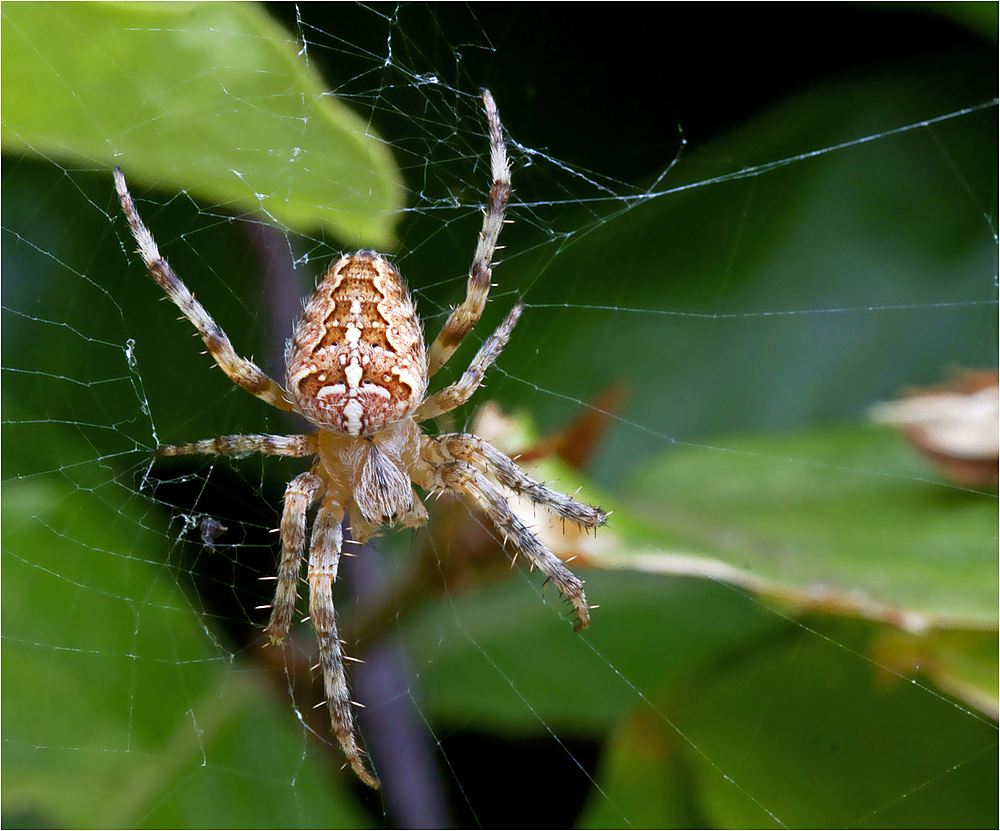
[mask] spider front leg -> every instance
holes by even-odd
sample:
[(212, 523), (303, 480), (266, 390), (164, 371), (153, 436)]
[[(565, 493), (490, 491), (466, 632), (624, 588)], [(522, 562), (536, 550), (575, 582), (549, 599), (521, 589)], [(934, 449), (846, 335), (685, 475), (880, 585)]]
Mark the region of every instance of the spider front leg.
[(465, 301), (453, 310), (428, 352), (428, 377), (433, 376), (448, 360), (481, 317), (490, 288), (492, 259), (504, 221), (505, 209), (511, 190), (510, 167), (496, 103), (488, 90), (481, 90), (489, 126), (492, 182), (477, 247), (469, 275)]
[(318, 510), (312, 534), (308, 574), (310, 619), (317, 636), (326, 699), (333, 729), (347, 759), (357, 776), (372, 788), (379, 788), (379, 780), (367, 770), (364, 761), (364, 753), (355, 740), (350, 698), (344, 671), (344, 656), (337, 630), (332, 590), (336, 578), (343, 542), (342, 522), (344, 515), (344, 506), (328, 494)]
[(511, 333), (523, 309), (523, 304), (517, 303), (503, 322), (479, 350), (469, 367), (458, 382), (442, 389), (423, 402), (413, 414), (413, 418), (418, 422), (437, 417), (459, 406), (470, 398), (481, 383), (487, 369), (494, 363), (509, 339)]
[(197, 330), (216, 363), (234, 383), (279, 409), (289, 411), (294, 409), (287, 392), (252, 361), (241, 357), (234, 350), (228, 337), (180, 279), (161, 255), (151, 233), (140, 218), (127, 188), (124, 176), (120, 168), (116, 167), (113, 172), (116, 190), (133, 235), (139, 246), (138, 252), (143, 259), (149, 273)]

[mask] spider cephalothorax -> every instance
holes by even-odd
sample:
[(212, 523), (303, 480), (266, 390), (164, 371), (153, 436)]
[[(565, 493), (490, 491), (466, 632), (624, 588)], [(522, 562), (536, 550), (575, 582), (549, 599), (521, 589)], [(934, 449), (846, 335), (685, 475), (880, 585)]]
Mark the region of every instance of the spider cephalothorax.
[(295, 611), (305, 541), (307, 510), (318, 504), (309, 547), (308, 574), (310, 620), (317, 636), (325, 691), (333, 728), (352, 768), (369, 786), (378, 786), (355, 739), (341, 643), (338, 638), (332, 592), (343, 544), (343, 521), (346, 514), (353, 539), (362, 543), (387, 524), (422, 526), (428, 517), (414, 485), (429, 493), (447, 491), (469, 498), (481, 507), (512, 548), (540, 569), (575, 607), (577, 632), (589, 624), (589, 610), (581, 582), (513, 511), (500, 488), (523, 495), (557, 515), (587, 528), (604, 524), (607, 514), (534, 482), (504, 454), (472, 434), (425, 435), (418, 424), (446, 413), (468, 400), (504, 346), (523, 309), (519, 303), (481, 348), (460, 380), (428, 396), (428, 380), (443, 366), (482, 314), (490, 286), (491, 264), (510, 191), (510, 170), (499, 117), (491, 94), (482, 92), (490, 130), (492, 183), (464, 302), (454, 309), (429, 350), (406, 285), (396, 268), (378, 253), (363, 251), (342, 257), (323, 275), (286, 347), (286, 386), (279, 385), (252, 362), (237, 355), (228, 338), (165, 261), (136, 210), (120, 169), (115, 168), (115, 186), (141, 255), (151, 275), (198, 330), (215, 361), (235, 383), (279, 409), (301, 413), (318, 431), (297, 436), (235, 435), (157, 449), (160, 455), (260, 453), (314, 458), (311, 470), (294, 478), (287, 486), (280, 528), (282, 552), (267, 635), (274, 644), (284, 641)]

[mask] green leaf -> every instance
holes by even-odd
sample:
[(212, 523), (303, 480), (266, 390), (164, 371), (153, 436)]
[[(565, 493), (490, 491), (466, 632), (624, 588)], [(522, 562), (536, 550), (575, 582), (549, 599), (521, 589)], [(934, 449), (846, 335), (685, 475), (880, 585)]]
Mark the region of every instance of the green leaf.
[(966, 710), (903, 679), (885, 680), (850, 647), (864, 651), (864, 643), (840, 628), (833, 644), (802, 629), (787, 641), (742, 657), (675, 692), (669, 710), (687, 740), (679, 744), (695, 773), (701, 804), (713, 827), (874, 827), (889, 828), (992, 827), (996, 825), (997, 734), (993, 721), (970, 718)]
[(872, 628), (811, 621), (831, 638), (817, 638), (811, 629), (788, 627), (783, 636), (701, 669), (684, 682), (661, 690), (613, 736), (600, 765), (598, 785), (581, 817), (582, 827), (619, 827), (626, 818), (634, 827), (872, 827), (895, 828), (991, 827), (996, 825), (997, 736), (994, 722), (975, 718), (952, 702), (862, 659)]
[(309, 750), (287, 704), (267, 695), (249, 675), (234, 672), (230, 656), (211, 637), (169, 567), (156, 562), (165, 542), (143, 500), (113, 481), (86, 490), (46, 476), (5, 484), (3, 503), (4, 648), (3, 673), (11, 682), (4, 689), (3, 728), (4, 822), (26, 821), (65, 827), (358, 827), (366, 821), (347, 795), (330, 783), (322, 752)]
[(554, 730), (597, 735), (619, 723), (634, 707), (637, 694), (650, 693), (738, 643), (751, 642), (783, 623), (744, 594), (711, 582), (574, 568), (585, 581), (589, 600), (596, 604), (590, 628), (575, 636), (556, 592), (551, 590), (539, 599), (539, 580), (530, 575), (461, 597), (421, 615), (406, 632), (406, 652), (420, 669), (421, 702), (439, 723), (533, 734)]
[(256, 5), (241, 3), (17, 3), (3, 10), (4, 113), (2, 138), (4, 151), (34, 154), (69, 165), (122, 166), (131, 182), (152, 184), (171, 193), (183, 190), (230, 213), (254, 213), (301, 232), (329, 228), (343, 241), (386, 249), (393, 245), (392, 226), (403, 196), (398, 172), (384, 142), (366, 122), (328, 92), (321, 78), (302, 60), (297, 43)]
[(996, 499), (992, 496), (944, 486), (929, 480), (933, 475), (894, 432), (871, 428), (832, 428), (785, 436), (725, 441), (714, 447), (682, 447), (664, 455), (636, 477), (623, 504), (644, 520), (641, 539), (665, 556), (663, 564), (626, 555), (618, 560), (649, 570), (669, 570), (669, 555), (679, 553), (720, 560), (737, 570), (732, 579), (802, 604), (835, 608), (919, 630), (936, 627), (997, 629)]
[[(570, 420), (579, 401), (590, 401), (611, 383), (624, 385), (631, 394), (594, 466), (596, 479), (615, 489), (666, 445), (860, 419), (874, 402), (893, 398), (903, 387), (941, 382), (948, 366), (995, 366), (997, 247), (988, 211), (997, 179), (995, 85), (970, 83), (974, 71), (934, 65), (917, 70), (843, 78), (783, 101), (731, 134), (680, 159), (652, 196), (643, 195), (569, 239), (541, 240), (535, 254), (502, 263), (493, 279), (522, 292), (529, 305), (520, 323), (533, 335), (512, 337), (500, 366), (513, 368), (517, 381), (497, 390), (505, 403), (529, 406), (546, 431)], [(507, 250), (531, 249), (515, 235), (531, 231), (514, 225), (504, 233)], [(916, 128), (922, 122), (969, 108), (973, 111)], [(572, 219), (578, 229), (593, 219), (582, 213)]]
[(707, 828), (705, 819), (701, 815), (691, 777), (676, 748), (678, 740), (660, 714), (646, 709), (634, 715), (608, 737), (597, 778), (598, 787), (593, 790), (577, 822), (578, 828), (616, 828), (626, 826), (633, 828)]

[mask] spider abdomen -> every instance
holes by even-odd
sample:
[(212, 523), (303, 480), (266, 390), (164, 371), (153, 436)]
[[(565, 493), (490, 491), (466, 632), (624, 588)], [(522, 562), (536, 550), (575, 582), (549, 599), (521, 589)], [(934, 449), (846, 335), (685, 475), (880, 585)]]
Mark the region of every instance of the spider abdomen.
[(377, 434), (389, 425), (411, 414), (423, 397), (428, 382), (423, 334), (411, 297), (398, 270), (383, 257), (373, 252), (364, 251), (342, 257), (325, 272), (286, 348), (287, 388), (302, 414), (317, 426), (354, 436)]

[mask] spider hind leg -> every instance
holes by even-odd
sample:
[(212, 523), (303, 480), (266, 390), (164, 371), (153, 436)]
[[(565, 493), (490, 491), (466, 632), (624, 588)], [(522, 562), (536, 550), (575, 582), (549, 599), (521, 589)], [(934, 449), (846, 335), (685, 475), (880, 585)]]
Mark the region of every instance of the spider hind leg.
[(344, 670), (344, 655), (337, 629), (332, 590), (336, 577), (343, 544), (342, 522), (345, 509), (327, 496), (318, 510), (313, 529), (308, 572), (310, 620), (317, 636), (324, 690), (333, 728), (344, 754), (356, 775), (366, 784), (373, 788), (380, 787), (379, 781), (368, 769), (365, 762), (365, 753), (355, 739), (351, 702)]
[(286, 489), (280, 530), (282, 553), (271, 616), (266, 631), (272, 644), (282, 643), (290, 627), (298, 595), (298, 585), (300, 578), (302, 554), (305, 542), (306, 513), (313, 503), (322, 485), (322, 479), (310, 473), (304, 473), (291, 480)]

